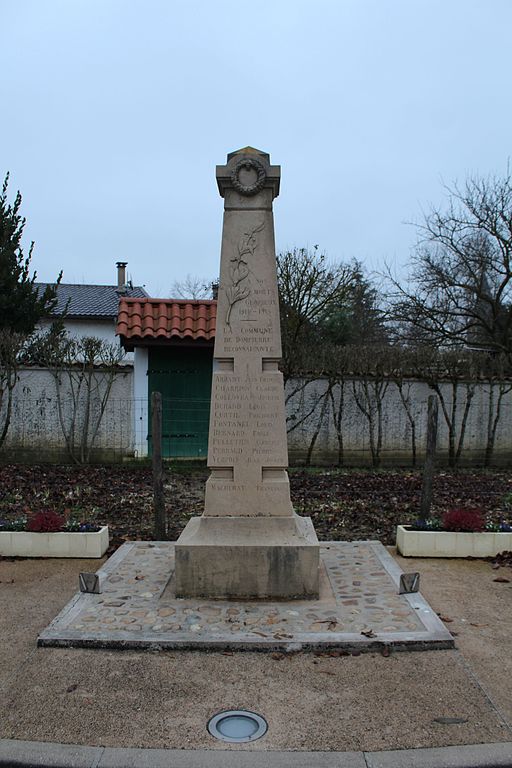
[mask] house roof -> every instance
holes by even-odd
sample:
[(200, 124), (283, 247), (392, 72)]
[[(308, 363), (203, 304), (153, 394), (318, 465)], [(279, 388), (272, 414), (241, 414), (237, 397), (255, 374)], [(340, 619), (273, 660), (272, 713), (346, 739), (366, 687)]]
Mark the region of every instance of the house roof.
[(216, 300), (185, 300), (145, 298), (141, 299), (123, 297), (120, 301), (116, 334), (121, 336), (125, 346), (133, 346), (135, 342), (162, 340), (173, 340), (213, 341), (215, 335), (217, 304)]
[[(148, 295), (144, 288), (140, 286), (126, 286), (124, 294), (115, 285), (64, 284), (59, 284), (57, 288), (57, 305), (51, 316), (62, 314), (68, 304), (67, 317), (94, 317), (115, 319), (118, 314), (119, 299), (123, 296), (132, 297), (147, 297)], [(36, 282), (34, 286), (39, 290), (43, 291), (48, 284)]]

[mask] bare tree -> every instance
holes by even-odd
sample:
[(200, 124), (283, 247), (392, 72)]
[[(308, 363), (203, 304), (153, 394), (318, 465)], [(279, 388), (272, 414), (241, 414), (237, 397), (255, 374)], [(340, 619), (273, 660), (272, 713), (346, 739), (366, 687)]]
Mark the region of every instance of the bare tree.
[[(354, 266), (327, 261), (326, 255), (318, 251), (318, 246), (314, 246), (312, 250), (305, 248), (297, 248), (281, 253), (277, 257), (277, 269), (281, 316), (281, 327), (283, 347), (283, 371), (285, 380), (291, 375), (318, 367), (315, 356), (324, 335), (321, 328), (322, 323), (332, 312), (346, 301), (354, 279)], [(305, 348), (309, 351), (306, 357)]]
[(342, 372), (337, 376), (331, 376), (329, 384), (329, 396), (331, 404), (331, 411), (338, 444), (338, 449), (337, 466), (343, 466), (344, 460), (344, 452), (343, 417), (345, 401), (345, 388), (346, 382)]
[(511, 371), (511, 360), (507, 354), (485, 356), (483, 363), (484, 370), (482, 376), (487, 383), (487, 417), (486, 444), (484, 460), (484, 466), (490, 466), (494, 452), (495, 441), (497, 429), (502, 416), (503, 398), (512, 391)]
[(355, 376), (352, 382), (353, 395), (357, 406), (366, 419), (368, 424), (370, 447), (373, 467), (378, 468), (381, 462), (381, 454), (383, 438), (383, 402), (390, 382), (387, 359), (388, 351), (386, 347), (376, 346), (352, 347), (350, 352), (351, 368)]
[(64, 330), (62, 323), (57, 321), (49, 331), (41, 333), (35, 338), (27, 352), (27, 358), (48, 368), (54, 379), (58, 414), (60, 424), (70, 458), (77, 464), (88, 463), (102, 422), (114, 382), (118, 376), (126, 373), (120, 365), (124, 352), (119, 345), (93, 336), (79, 337), (71, 337)]
[(418, 241), (412, 262), (408, 284), (390, 275), (391, 313), (395, 321), (395, 330), (402, 340), (448, 346), (468, 346), (472, 348), (512, 353), (512, 179), (508, 168), (505, 177), (469, 178), (463, 186), (447, 187), (448, 203), (446, 210), (433, 208), (418, 226)]
[(419, 349), (416, 358), (418, 377), (426, 381), (430, 387), (438, 396), (444, 419), (448, 429), (448, 460), (451, 467), (458, 466), (461, 457), (465, 438), (467, 422), (477, 383), (479, 359), (476, 355), (467, 350), (440, 350), (425, 347)]
[(214, 286), (217, 285), (215, 281), (189, 274), (181, 281), (177, 280), (173, 282), (171, 289), (172, 296), (181, 299), (190, 299), (194, 300), (209, 299), (213, 297)]
[(18, 380), (19, 360), (20, 351), (26, 339), (25, 334), (15, 332), (10, 329), (0, 329), (0, 449), (6, 440), (11, 419), (14, 388)]
[(311, 437), (305, 461), (306, 466), (310, 466), (314, 449), (322, 428), (324, 425), (328, 406), (331, 387), (330, 383), (328, 382), (325, 390), (321, 395), (319, 399), (320, 409)]
[[(317, 374), (303, 375), (292, 381), (289, 380), (289, 387), (285, 389), (286, 421), (287, 433), (291, 433), (306, 423), (316, 410), (323, 397), (323, 393), (318, 393), (317, 388), (313, 387), (306, 402), (306, 392), (310, 384), (314, 384), (318, 381)], [(298, 398), (297, 404), (293, 401)]]
[(413, 467), (416, 467), (417, 457), (417, 427), (416, 423), (417, 413), (417, 399), (415, 392), (416, 383), (412, 377), (414, 375), (411, 363), (411, 358), (414, 359), (414, 352), (401, 346), (396, 346), (389, 349), (388, 356), (390, 377), (397, 388), (411, 431), (411, 462)]

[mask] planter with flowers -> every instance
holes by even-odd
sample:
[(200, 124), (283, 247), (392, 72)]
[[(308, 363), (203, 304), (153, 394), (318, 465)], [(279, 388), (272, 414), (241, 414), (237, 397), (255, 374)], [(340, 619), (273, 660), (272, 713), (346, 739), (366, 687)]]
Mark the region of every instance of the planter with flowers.
[(482, 510), (471, 508), (455, 508), (449, 510), (440, 518), (434, 517), (416, 521), (410, 525), (398, 525), (397, 530), (396, 543), (398, 552), (404, 556), (420, 557), (492, 557), (503, 551), (512, 550), (512, 525), (502, 520), (498, 523), (486, 521), (485, 516)]
[(51, 510), (44, 510), (27, 517), (21, 517), (15, 520), (5, 521), (0, 520), (0, 556), (72, 558), (99, 558), (106, 552), (109, 542), (108, 526), (100, 526), (82, 521), (72, 516), (62, 516)]

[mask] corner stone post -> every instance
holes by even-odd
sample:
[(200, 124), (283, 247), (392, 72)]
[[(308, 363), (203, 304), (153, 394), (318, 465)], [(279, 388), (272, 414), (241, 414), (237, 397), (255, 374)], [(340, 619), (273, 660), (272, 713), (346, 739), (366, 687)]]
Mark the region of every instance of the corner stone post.
[(311, 520), (295, 515), (291, 504), (287, 471), (288, 460), (283, 379), (278, 367), (281, 356), (281, 343), (272, 204), (279, 192), (280, 166), (271, 166), (269, 154), (248, 147), (228, 155), (226, 166), (217, 166), (216, 174), (219, 191), (225, 202), (209, 435), (208, 462), (211, 473), (206, 485), (205, 508), (202, 516), (191, 519), (176, 544), (176, 593), (178, 597), (246, 598), (301, 598), (318, 596), (319, 545)]

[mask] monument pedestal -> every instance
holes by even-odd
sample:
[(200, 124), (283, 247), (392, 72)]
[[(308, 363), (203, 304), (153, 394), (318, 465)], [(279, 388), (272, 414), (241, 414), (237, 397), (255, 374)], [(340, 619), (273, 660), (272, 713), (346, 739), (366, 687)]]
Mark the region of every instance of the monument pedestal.
[(318, 597), (319, 545), (311, 519), (294, 515), (285, 517), (196, 517), (191, 519), (180, 537), (175, 549), (176, 565), (176, 596), (185, 598), (196, 597), (250, 599), (258, 598), (283, 599)]

